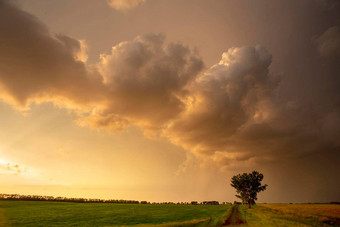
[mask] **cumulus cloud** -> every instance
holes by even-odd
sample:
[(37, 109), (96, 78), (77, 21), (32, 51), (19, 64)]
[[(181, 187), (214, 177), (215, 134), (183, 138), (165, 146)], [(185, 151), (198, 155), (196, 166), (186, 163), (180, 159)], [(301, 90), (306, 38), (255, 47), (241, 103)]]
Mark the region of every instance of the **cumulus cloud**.
[(340, 30), (338, 26), (334, 26), (329, 28), (321, 35), (321, 36), (316, 39), (316, 42), (318, 46), (318, 50), (321, 56), (326, 57), (336, 57), (340, 56)]
[[(191, 151), (204, 159), (211, 160), (222, 166), (239, 166), (243, 164), (249, 165), (255, 162), (262, 162), (300, 157), (322, 152), (326, 153), (339, 152), (340, 144), (336, 141), (339, 136), (340, 120), (339, 110), (334, 101), (324, 104), (322, 108), (314, 98), (314, 105), (305, 99), (291, 100), (277, 97), (277, 92), (280, 85), (280, 78), (269, 73), (269, 67), (272, 59), (270, 53), (262, 46), (251, 47), (231, 48), (223, 54), (220, 62), (209, 69), (194, 81), (190, 89), (190, 96), (186, 99), (187, 107), (180, 117), (173, 121), (163, 133), (170, 141)], [(319, 93), (323, 100), (336, 97), (330, 89), (327, 93)], [(336, 77), (331, 84), (336, 84)]]
[(164, 123), (173, 118), (186, 107), (182, 100), (188, 95), (187, 86), (197, 75), (203, 69), (203, 64), (199, 57), (191, 53), (188, 47), (178, 44), (174, 44), (164, 45), (164, 35), (157, 35), (151, 34), (138, 37), (132, 41), (128, 42), (123, 42), (112, 48), (111, 53), (101, 55), (101, 60), (98, 66), (99, 71), (103, 77), (105, 85), (108, 90), (106, 104), (105, 108), (98, 109), (89, 116), (79, 120), (80, 124), (88, 124), (91, 126), (107, 127), (120, 129), (129, 122), (148, 128), (160, 128)]
[(144, 4), (147, 1), (145, 0), (108, 0), (108, 2), (109, 6), (117, 10), (122, 11), (127, 11), (135, 8), (139, 6), (140, 5)]
[(113, 47), (110, 53), (100, 55), (101, 60), (98, 64), (90, 66), (86, 62), (85, 43), (64, 35), (51, 35), (46, 27), (37, 18), (15, 7), (7, 1), (2, 1), (0, 11), (0, 27), (3, 32), (0, 35), (0, 85), (2, 89), (0, 96), (3, 100), (21, 108), (27, 108), (30, 103), (51, 101), (59, 105), (69, 108), (79, 108), (84, 112), (90, 112), (90, 114), (78, 120), (79, 124), (99, 128), (104, 127), (119, 130), (130, 124), (135, 124), (151, 128), (160, 128), (165, 122), (174, 117), (183, 110), (185, 105), (182, 100), (187, 94), (186, 87), (197, 75), (203, 69), (203, 63), (197, 55), (191, 52), (188, 47), (178, 43), (165, 44), (165, 36), (151, 34), (138, 37), (132, 41), (121, 43)]
[[(255, 125), (261, 125), (275, 116), (275, 110), (271, 100), (279, 79), (269, 74), (268, 69), (272, 58), (268, 51), (262, 46), (253, 47), (230, 48), (227, 52), (223, 53), (221, 61), (209, 69), (194, 82), (191, 87), (191, 95), (187, 100), (187, 106), (186, 111), (182, 113), (181, 117), (170, 124), (168, 129), (164, 133), (171, 141), (197, 153), (201, 155), (213, 155), (217, 159), (227, 161), (225, 158), (246, 159), (244, 152), (250, 152), (237, 142), (235, 136), (239, 134), (246, 129)], [(228, 154), (223, 157), (217, 152), (227, 152)]]

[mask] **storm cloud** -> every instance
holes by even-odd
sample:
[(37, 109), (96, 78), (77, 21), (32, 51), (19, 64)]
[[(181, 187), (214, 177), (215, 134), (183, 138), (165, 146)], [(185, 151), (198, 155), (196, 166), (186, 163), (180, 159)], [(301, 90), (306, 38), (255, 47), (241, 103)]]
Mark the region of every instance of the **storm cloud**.
[[(0, 1), (0, 96), (2, 100), (18, 108), (29, 108), (30, 103), (53, 102), (61, 107), (80, 110), (82, 113), (76, 121), (80, 125), (96, 129), (121, 130), (131, 125), (136, 125), (147, 132), (153, 132), (186, 149), (201, 158), (211, 160), (222, 166), (226, 166), (251, 160), (257, 161), (276, 160), (310, 155), (316, 152), (338, 152), (340, 144), (338, 140), (340, 128), (339, 105), (339, 71), (335, 60), (339, 55), (339, 26), (331, 26), (314, 37), (307, 37), (310, 42), (308, 51), (313, 52), (313, 58), (323, 63), (310, 74), (304, 73), (287, 77), (272, 72), (270, 67), (275, 57), (262, 45), (235, 47), (231, 47), (222, 54), (221, 60), (209, 68), (204, 70), (204, 63), (197, 53), (182, 43), (167, 43), (164, 35), (150, 34), (139, 36), (132, 40), (119, 43), (106, 53), (100, 54), (100, 61), (94, 65), (86, 63), (86, 43), (64, 35), (54, 35), (35, 17), (19, 9), (7, 1)], [(303, 78), (307, 81), (305, 87), (298, 87), (302, 97), (294, 98), (284, 84), (293, 83), (296, 78)], [(126, 10), (137, 6), (145, 1), (119, 1), (112, 0), (109, 5), (120, 10)], [(288, 68), (295, 68), (301, 62), (293, 62)]]
[(186, 107), (181, 100), (188, 94), (186, 87), (198, 74), (203, 68), (203, 61), (185, 45), (178, 43), (165, 44), (165, 36), (152, 34), (137, 37), (132, 41), (122, 42), (112, 48), (111, 52), (100, 56), (101, 61), (93, 65), (86, 64), (86, 54), (83, 49), (85, 41), (80, 41), (64, 35), (52, 35), (45, 26), (35, 17), (18, 9), (7, 1), (1, 1), (1, 28), (4, 32), (0, 34), (1, 48), (0, 83), (2, 87), (1, 98), (17, 107), (26, 108), (33, 102), (39, 103), (50, 101), (67, 108), (79, 108), (84, 112), (91, 113), (77, 121), (82, 125), (88, 125), (94, 127), (106, 127), (115, 130), (119, 130), (130, 124), (136, 124), (144, 127), (158, 129), (166, 122), (173, 118)]
[(272, 56), (263, 46), (249, 47), (230, 48), (227, 52), (223, 53), (221, 61), (209, 69), (197, 79), (191, 88), (191, 95), (187, 102), (187, 108), (180, 118), (176, 120), (170, 125), (165, 134), (170, 136), (170, 140), (178, 144), (184, 145), (185, 149), (190, 149), (199, 154), (213, 155), (217, 152), (226, 152), (229, 156), (233, 154), (238, 155), (248, 151), (243, 148), (244, 145), (237, 141), (237, 136), (252, 127), (256, 127), (260, 130), (269, 128), (266, 122), (273, 117), (275, 110), (273, 106), (272, 99), (273, 93), (279, 82), (278, 78), (269, 74), (268, 66), (271, 64)]
[(82, 124), (88, 124), (95, 127), (108, 127), (121, 129), (125, 123), (137, 124), (145, 128), (156, 129), (163, 127), (163, 125), (184, 110), (185, 106), (183, 100), (188, 94), (187, 86), (192, 82), (203, 68), (203, 63), (199, 57), (190, 52), (189, 48), (181, 44), (172, 43), (165, 46), (164, 35), (150, 34), (138, 37), (132, 41), (120, 43), (112, 48), (111, 53), (101, 55), (101, 60), (98, 64), (98, 69), (104, 79), (104, 83), (108, 90), (105, 107), (95, 112), (89, 116), (78, 121)]
[[(323, 81), (323, 86), (328, 87), (327, 91), (323, 90), (310, 90), (319, 98), (330, 101), (319, 103), (316, 98), (312, 104), (308, 98), (291, 99), (279, 96), (280, 82), (285, 79), (268, 71), (273, 56), (262, 46), (250, 47), (232, 48), (223, 54), (220, 62), (209, 69), (197, 79), (191, 88), (191, 96), (188, 100), (187, 108), (180, 118), (172, 122), (164, 133), (173, 143), (180, 145), (202, 157), (211, 159), (222, 165), (240, 164), (245, 161), (252, 161), (256, 162), (282, 160), (311, 155), (322, 152), (326, 156), (330, 153), (338, 152), (340, 147), (339, 138), (340, 119), (338, 101), (338, 95), (335, 90), (339, 85), (335, 67)], [(327, 57), (335, 56), (337, 38), (323, 39), (325, 35), (321, 35), (321, 40), (332, 43), (327, 45)], [(328, 64), (327, 69), (333, 69)]]

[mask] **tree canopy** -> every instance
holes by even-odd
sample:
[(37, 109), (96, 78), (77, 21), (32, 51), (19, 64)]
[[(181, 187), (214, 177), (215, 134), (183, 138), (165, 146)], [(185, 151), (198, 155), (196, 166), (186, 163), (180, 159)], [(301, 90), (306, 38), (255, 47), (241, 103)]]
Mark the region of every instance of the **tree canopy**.
[(262, 179), (263, 181), (264, 175), (256, 171), (252, 171), (254, 172), (248, 173), (239, 174), (237, 175), (232, 177), (231, 182), (231, 186), (235, 188), (237, 193), (239, 194), (235, 196), (241, 199), (243, 204), (248, 204), (249, 208), (253, 205), (254, 205), (256, 200), (257, 200), (257, 193), (263, 191), (267, 188), (268, 184), (262, 185), (261, 184)]

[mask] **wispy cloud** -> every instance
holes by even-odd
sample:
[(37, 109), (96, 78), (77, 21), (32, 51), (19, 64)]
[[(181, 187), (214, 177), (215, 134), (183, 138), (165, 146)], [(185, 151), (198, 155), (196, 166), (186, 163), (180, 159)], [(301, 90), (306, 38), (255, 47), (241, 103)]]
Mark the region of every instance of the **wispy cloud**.
[(20, 175), (22, 173), (27, 171), (27, 169), (20, 166), (20, 165), (7, 162), (8, 163), (2, 162), (0, 164), (0, 172), (5, 174), (9, 174)]

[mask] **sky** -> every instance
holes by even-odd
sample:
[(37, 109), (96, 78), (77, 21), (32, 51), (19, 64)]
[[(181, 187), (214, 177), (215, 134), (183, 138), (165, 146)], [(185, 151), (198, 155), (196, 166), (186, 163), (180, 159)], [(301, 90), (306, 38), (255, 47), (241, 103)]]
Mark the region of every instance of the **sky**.
[(269, 185), (266, 191), (259, 194), (259, 202), (321, 202), (340, 201), (340, 67), (340, 2), (336, 0), (256, 0), (64, 0), (0, 0), (0, 193), (10, 193), (110, 199), (148, 200), (153, 202), (170, 201), (197, 201), (214, 200), (231, 202), (236, 200), (235, 191), (230, 185), (231, 176), (256, 170), (264, 174), (264, 183)]

